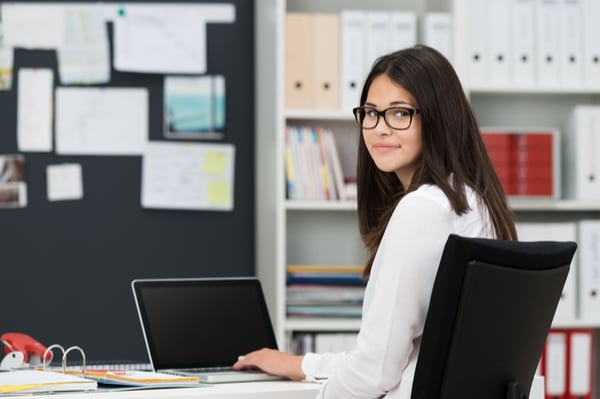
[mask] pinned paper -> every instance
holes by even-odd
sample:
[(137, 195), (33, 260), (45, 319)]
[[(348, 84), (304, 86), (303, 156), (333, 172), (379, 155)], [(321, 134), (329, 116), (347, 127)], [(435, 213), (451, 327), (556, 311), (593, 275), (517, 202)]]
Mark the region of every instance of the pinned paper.
[(191, 73), (200, 74), (206, 72), (206, 24), (201, 20), (193, 22), (187, 21), (165, 20), (160, 14), (148, 15), (130, 12), (123, 16), (115, 19), (115, 47), (114, 66), (117, 71), (132, 71), (148, 73)]
[(47, 195), (49, 201), (72, 200), (78, 200), (83, 198), (83, 186), (82, 169), (80, 164), (75, 163), (71, 164), (67, 164), (47, 165)]
[(104, 10), (100, 4), (79, 6), (74, 5), (65, 9), (65, 29), (67, 33), (64, 44), (59, 48), (57, 53), (59, 77), (62, 84), (100, 84), (110, 82), (110, 57), (108, 31), (104, 16)]
[(96, 155), (141, 155), (148, 140), (148, 90), (144, 88), (123, 88), (119, 87), (101, 88), (67, 87), (59, 87), (56, 91), (56, 152), (61, 154)]
[(119, 7), (114, 18), (114, 66), (116, 70), (152, 73), (180, 73), (201, 74), (206, 72), (206, 23), (211, 22), (232, 23), (235, 19), (235, 7), (231, 4), (127, 4)]
[(2, 23), (0, 20), (0, 90), (10, 90), (12, 86), (13, 72), (13, 49), (9, 47), (4, 46), (3, 39)]
[(142, 181), (141, 204), (146, 208), (202, 210), (220, 210), (225, 211), (233, 209), (234, 177), (234, 161), (235, 147), (230, 144), (212, 144), (161, 142), (155, 141), (149, 143), (143, 157), (142, 168)]
[(52, 150), (52, 125), (53, 103), (53, 87), (54, 77), (52, 69), (34, 68), (23, 68), (19, 70), (19, 79), (17, 109), (17, 141), (19, 150), (24, 152), (28, 151), (35, 152), (48, 152)]
[(63, 45), (65, 39), (64, 16), (65, 7), (57, 5), (46, 5), (41, 3), (29, 4), (18, 4), (13, 2), (0, 4), (0, 14), (2, 18), (5, 45), (9, 47), (39, 48), (42, 49), (56, 49)]
[(12, 49), (8, 49), (0, 47), (0, 90), (9, 90), (12, 88), (13, 72), (13, 53)]

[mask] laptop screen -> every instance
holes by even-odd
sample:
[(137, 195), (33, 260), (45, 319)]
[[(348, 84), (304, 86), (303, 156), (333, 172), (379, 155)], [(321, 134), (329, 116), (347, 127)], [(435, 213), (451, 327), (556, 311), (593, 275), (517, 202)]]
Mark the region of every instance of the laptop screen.
[(132, 286), (151, 362), (155, 370), (170, 369), (231, 366), (240, 355), (265, 347), (277, 349), (276, 341), (259, 281), (254, 278), (226, 279), (193, 279), (133, 280)]

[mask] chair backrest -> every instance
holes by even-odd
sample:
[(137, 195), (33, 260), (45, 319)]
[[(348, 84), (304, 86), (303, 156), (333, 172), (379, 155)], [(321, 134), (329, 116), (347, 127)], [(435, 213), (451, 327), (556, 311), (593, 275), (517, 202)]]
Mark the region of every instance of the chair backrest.
[(426, 319), (413, 383), (411, 399), (488, 399), (527, 398), (545, 342), (577, 245), (573, 242), (524, 242), (462, 237), (450, 234), (445, 247), (436, 277)]

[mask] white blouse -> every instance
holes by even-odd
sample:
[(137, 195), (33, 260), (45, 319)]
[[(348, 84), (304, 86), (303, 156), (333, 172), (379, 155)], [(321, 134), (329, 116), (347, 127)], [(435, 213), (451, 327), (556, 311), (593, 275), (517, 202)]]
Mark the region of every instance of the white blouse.
[(355, 348), (347, 353), (306, 354), (302, 362), (302, 369), (308, 378), (328, 378), (317, 398), (368, 398), (409, 399), (422, 333), (434, 281), (443, 248), (450, 233), (466, 236), (491, 238), (495, 236), (487, 211), (471, 190), (467, 188), (467, 196), (471, 210), (460, 216), (456, 215), (444, 193), (437, 186), (424, 185), (404, 197), (398, 204), (391, 217), (377, 252), (366, 288), (362, 314), (362, 321)]

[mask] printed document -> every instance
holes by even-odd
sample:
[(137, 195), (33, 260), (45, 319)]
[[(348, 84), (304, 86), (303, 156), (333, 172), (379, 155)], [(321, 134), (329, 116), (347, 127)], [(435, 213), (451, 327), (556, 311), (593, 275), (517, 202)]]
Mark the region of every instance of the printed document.
[(57, 53), (59, 77), (62, 84), (95, 84), (108, 83), (110, 79), (110, 60), (108, 32), (103, 9), (100, 4), (68, 7), (65, 11), (65, 29), (67, 33), (64, 44), (59, 48)]
[(57, 87), (56, 92), (56, 118), (55, 122), (56, 150), (57, 154), (100, 155), (141, 155), (148, 140), (148, 90), (144, 88), (122, 88), (118, 87), (96, 88), (72, 87)]
[(13, 68), (13, 49), (3, 45), (3, 38), (2, 21), (0, 21), (0, 90), (10, 90), (12, 86)]
[(56, 49), (63, 45), (65, 38), (64, 19), (64, 6), (56, 5), (46, 5), (42, 3), (18, 4), (13, 2), (0, 4), (0, 14), (2, 18), (4, 41), (5, 46), (10, 47), (16, 47), (46, 49)]
[(200, 210), (214, 210), (229, 211), (233, 209), (234, 175), (234, 161), (235, 147), (230, 144), (204, 144), (198, 143), (153, 141), (149, 143), (144, 154), (142, 164), (141, 207), (150, 208)]
[(230, 4), (212, 4), (198, 5), (176, 4), (128, 4), (120, 6), (114, 19), (114, 66), (116, 70), (149, 73), (178, 73), (201, 74), (206, 72), (206, 22), (233, 22), (235, 18), (235, 8)]
[(81, 164), (75, 163), (67, 163), (63, 164), (47, 165), (47, 196), (49, 201), (72, 200), (78, 200), (83, 198), (83, 185)]
[(52, 150), (52, 141), (53, 85), (54, 77), (52, 69), (32, 68), (21, 68), (19, 71), (19, 80), (17, 106), (17, 141), (19, 151), (26, 152), (48, 152)]

